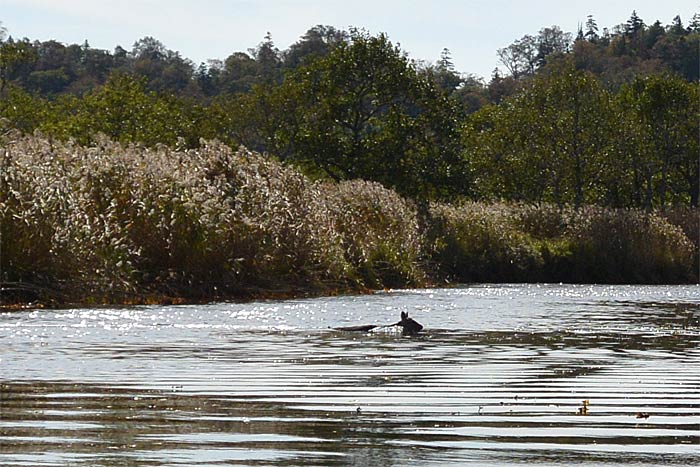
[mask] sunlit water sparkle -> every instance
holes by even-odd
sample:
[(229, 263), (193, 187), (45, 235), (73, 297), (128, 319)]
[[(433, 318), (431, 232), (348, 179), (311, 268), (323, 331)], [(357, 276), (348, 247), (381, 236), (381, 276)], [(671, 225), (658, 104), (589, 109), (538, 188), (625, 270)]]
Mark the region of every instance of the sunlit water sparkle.
[[(161, 306), (0, 313), (0, 465), (198, 465), (330, 465), (417, 466), (534, 464), (539, 465), (700, 465), (700, 288), (694, 286), (485, 285), (451, 289), (393, 291), (364, 296), (188, 306)], [(403, 310), (427, 327), (423, 336), (403, 337), (392, 327), (369, 333), (338, 332), (330, 328), (359, 324), (388, 324), (396, 321)]]

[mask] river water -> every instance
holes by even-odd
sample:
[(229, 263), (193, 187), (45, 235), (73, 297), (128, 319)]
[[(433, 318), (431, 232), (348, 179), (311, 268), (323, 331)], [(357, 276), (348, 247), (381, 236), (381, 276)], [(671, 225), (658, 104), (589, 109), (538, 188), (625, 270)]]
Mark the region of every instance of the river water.
[[(364, 296), (202, 305), (27, 311), (0, 314), (0, 465), (63, 466), (224, 466), (375, 466), (538, 465), (700, 465), (700, 288), (693, 286), (484, 285), (450, 289), (393, 291)], [(393, 327), (366, 333), (333, 331), (332, 327), (362, 324), (388, 324), (396, 321), (404, 310), (426, 327), (422, 336), (404, 337)]]

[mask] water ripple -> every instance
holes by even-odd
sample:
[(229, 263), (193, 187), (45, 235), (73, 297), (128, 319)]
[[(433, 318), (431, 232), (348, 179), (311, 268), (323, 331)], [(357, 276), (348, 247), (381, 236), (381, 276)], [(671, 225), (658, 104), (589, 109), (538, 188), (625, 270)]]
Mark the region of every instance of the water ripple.
[[(178, 307), (101, 308), (0, 314), (0, 465), (271, 465), (278, 466), (503, 465), (529, 463), (543, 465), (697, 465), (700, 461), (700, 296), (699, 287), (631, 287), (539, 285), (481, 286), (456, 289), (390, 291), (373, 296)], [(363, 334), (333, 331), (333, 326), (393, 323), (401, 311), (408, 311), (427, 328), (423, 335), (404, 339), (394, 328)]]

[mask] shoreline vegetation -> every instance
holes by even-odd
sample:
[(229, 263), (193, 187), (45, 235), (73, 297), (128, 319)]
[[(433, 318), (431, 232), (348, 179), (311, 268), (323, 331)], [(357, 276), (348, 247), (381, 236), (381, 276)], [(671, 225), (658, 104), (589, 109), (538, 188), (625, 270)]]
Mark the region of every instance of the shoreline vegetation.
[(44, 137), (13, 135), (3, 144), (0, 201), (2, 307), (57, 307), (69, 305), (176, 303), (364, 292), (386, 288), (420, 287), (469, 282), (696, 283), (698, 210), (688, 208), (657, 211), (500, 202), (414, 202), (375, 182), (355, 180), (337, 182), (313, 181), (294, 168), (242, 148), (234, 150), (220, 142), (205, 142), (197, 149), (150, 148), (134, 144), (125, 145), (101, 136), (90, 148)]
[(626, 23), (601, 29), (591, 15), (575, 36), (554, 25), (526, 35), (496, 52), (506, 72), (496, 69), (489, 80), (456, 70), (447, 48), (434, 64), (414, 59), (386, 34), (316, 25), (285, 50), (277, 49), (269, 33), (257, 47), (197, 66), (151, 36), (110, 51), (79, 44), (13, 38), (0, 22), (0, 307), (167, 303), (359, 293), (387, 288), (430, 287), (462, 283), (507, 282), (679, 284), (699, 282), (700, 201), (700, 13), (685, 24), (678, 15), (668, 24), (646, 23), (633, 11)]

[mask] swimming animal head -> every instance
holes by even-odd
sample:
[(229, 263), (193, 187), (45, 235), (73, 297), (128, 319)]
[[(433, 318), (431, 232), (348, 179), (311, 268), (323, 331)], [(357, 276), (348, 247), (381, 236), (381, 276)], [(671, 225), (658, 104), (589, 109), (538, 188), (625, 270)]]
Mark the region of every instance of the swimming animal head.
[(409, 317), (407, 312), (401, 312), (401, 320), (395, 325), (402, 326), (402, 334), (410, 336), (418, 334), (424, 327), (413, 319)]

